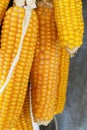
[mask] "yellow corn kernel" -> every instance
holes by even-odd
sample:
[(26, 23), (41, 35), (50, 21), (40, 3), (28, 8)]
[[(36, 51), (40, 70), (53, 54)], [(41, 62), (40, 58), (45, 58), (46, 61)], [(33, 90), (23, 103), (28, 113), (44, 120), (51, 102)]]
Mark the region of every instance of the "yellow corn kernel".
[(11, 129), (13, 130), (33, 130), (32, 127), (32, 125), (30, 113), (30, 101), (29, 94), (29, 90), (28, 90), (26, 95), (24, 103), (21, 114), (20, 115), (19, 119), (17, 123), (16, 128)]
[[(18, 62), (12, 74), (12, 76), (6, 88), (2, 94), (0, 94), (0, 130), (4, 130), (5, 129), (10, 130), (10, 129), (15, 127), (16, 124), (22, 109), (26, 93), (28, 82), (30, 72), (33, 59), (34, 55), (34, 52), (36, 44), (37, 38), (38, 26), (38, 22), (36, 13), (33, 9), (32, 12), (30, 22), (24, 39), (21, 54)], [(0, 88), (2, 87), (5, 82), (9, 71), (12, 63), (15, 57), (18, 52), (18, 49), (22, 32), (23, 21), (24, 19), (25, 13), (25, 9), (17, 6), (16, 6), (9, 8), (10, 9), (6, 12), (6, 16), (5, 16), (2, 28), (1, 36), (1, 40), (0, 59)]]
[(58, 38), (61, 45), (62, 46), (63, 46), (71, 50), (76, 49), (74, 48), (79, 48), (82, 44), (83, 34), (84, 30), (84, 26), (82, 12), (82, 0), (76, 0), (78, 1), (74, 0), (52, 0), (54, 1), (54, 5), (55, 19), (58, 31)]
[(0, 26), (2, 21), (2, 20), (5, 14), (5, 12), (7, 8), (10, 1), (11, 0), (0, 0)]
[(38, 39), (36, 47), (35, 54), (32, 67), (31, 74), (32, 93), (31, 95), (32, 97), (32, 107), (34, 119), (34, 121), (39, 123), (40, 124), (46, 125), (53, 119), (55, 107), (56, 93), (57, 87), (58, 68), (58, 45), (56, 41), (57, 35), (54, 19), (53, 8), (49, 8), (42, 5), (43, 6), (38, 6), (38, 8), (36, 10), (38, 16), (39, 24), (39, 30)]
[(59, 67), (58, 71), (59, 69), (58, 76), (58, 85), (56, 97), (56, 101), (55, 104), (56, 102), (55, 107), (55, 114), (59, 114), (62, 113), (62, 112), (64, 109), (66, 98), (67, 87), (68, 81), (69, 66), (69, 58), (70, 60), (69, 55), (68, 53), (64, 47), (60, 47), (59, 52), (59, 60), (58, 58), (59, 63)]

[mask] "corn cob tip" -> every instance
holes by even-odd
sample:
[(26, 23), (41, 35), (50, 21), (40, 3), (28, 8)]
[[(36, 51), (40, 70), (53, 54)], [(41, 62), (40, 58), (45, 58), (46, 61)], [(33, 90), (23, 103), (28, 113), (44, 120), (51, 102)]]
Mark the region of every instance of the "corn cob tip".
[(53, 120), (48, 120), (50, 121), (39, 121), (41, 122), (38, 121), (39, 126), (42, 125), (46, 126)]
[(75, 56), (75, 52), (76, 54), (77, 52), (79, 48), (80, 47), (75, 47), (75, 48), (71, 50), (72, 49), (66, 48), (66, 49), (70, 55), (71, 58)]

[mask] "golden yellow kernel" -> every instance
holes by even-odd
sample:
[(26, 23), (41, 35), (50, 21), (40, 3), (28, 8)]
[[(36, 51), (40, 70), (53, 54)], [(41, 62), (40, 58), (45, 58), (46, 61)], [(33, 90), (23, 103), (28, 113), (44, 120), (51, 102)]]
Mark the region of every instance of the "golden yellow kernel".
[[(55, 19), (58, 31), (58, 39), (61, 46), (68, 48), (71, 50), (72, 50), (76, 47), (80, 47), (82, 44), (83, 39), (84, 27), (83, 17), (82, 10), (82, 2), (81, 0), (77, 0), (79, 1), (77, 2), (74, 0), (69, 1), (69, 0), (66, 1), (66, 0), (61, 1), (57, 0), (53, 0), (54, 6)], [(80, 41), (79, 39), (79, 35), (80, 33)], [(75, 39), (75, 38), (79, 40), (78, 41), (76, 40)], [(75, 43), (77, 43), (78, 42), (77, 46)], [(79, 33), (78, 32), (79, 29)]]
[[(58, 52), (57, 54), (58, 47), (56, 41), (57, 36), (55, 24), (53, 12), (53, 8), (50, 8), (42, 6), (40, 8), (40, 6), (36, 9), (37, 15), (38, 13), (39, 25), (39, 30), (38, 39), (35, 52), (35, 56), (33, 62), (31, 74), (32, 93), (32, 106), (34, 118), (34, 122), (35, 121), (39, 123), (51, 122), (49, 121), (51, 121), (54, 115), (54, 111), (55, 107), (54, 104), (56, 96), (57, 95), (54, 95), (56, 87), (57, 87), (57, 70), (56, 72), (58, 65)], [(55, 71), (55, 75), (54, 73)]]
[[(37, 39), (38, 25), (37, 17), (35, 11), (32, 11), (32, 13), (30, 23), (33, 26), (29, 26), (26, 35), (25, 35), (23, 44), (20, 58), (19, 59), (18, 63), (13, 72), (12, 77), (9, 82), (6, 88), (2, 94), (0, 96), (0, 129), (4, 129), (4, 123), (7, 130), (8, 129), (12, 129), (16, 124), (22, 109), (27, 88), (29, 76), (34, 55), (34, 52)], [(1, 88), (3, 84), (4, 84), (8, 73), (13, 60), (17, 53), (21, 35), (22, 29), (22, 25), (24, 17), (25, 11), (25, 9), (18, 7), (14, 7), (16, 6), (9, 8), (4, 19), (3, 25), (2, 27), (1, 40), (0, 57), (2, 57), (0, 61), (0, 88)], [(30, 37), (27, 37), (27, 36), (30, 31), (31, 31), (31, 33)], [(34, 16), (37, 19), (34, 21), (32, 20)], [(28, 38), (28, 44), (26, 44), (26, 38)], [(33, 35), (33, 40), (32, 38)], [(9, 110), (9, 115), (8, 113)], [(21, 17), (21, 21), (20, 19)], [(14, 17), (15, 16), (17, 17)]]

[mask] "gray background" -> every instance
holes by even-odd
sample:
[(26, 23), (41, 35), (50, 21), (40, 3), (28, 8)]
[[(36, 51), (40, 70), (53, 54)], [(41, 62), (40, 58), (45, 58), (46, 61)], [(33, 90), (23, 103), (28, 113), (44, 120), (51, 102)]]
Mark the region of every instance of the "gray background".
[[(83, 11), (85, 26), (85, 31), (84, 35), (83, 44), (81, 48), (80, 48), (78, 52), (73, 59), (72, 57), (71, 60), (70, 67), (69, 80), (68, 87), (67, 98), (66, 105), (63, 113), (59, 115), (57, 115), (57, 123), (59, 128), (58, 130), (87, 130), (87, 0), (83, 0)], [(57, 130), (55, 127), (55, 123), (53, 119), (53, 122), (47, 127), (41, 127), (41, 130)]]

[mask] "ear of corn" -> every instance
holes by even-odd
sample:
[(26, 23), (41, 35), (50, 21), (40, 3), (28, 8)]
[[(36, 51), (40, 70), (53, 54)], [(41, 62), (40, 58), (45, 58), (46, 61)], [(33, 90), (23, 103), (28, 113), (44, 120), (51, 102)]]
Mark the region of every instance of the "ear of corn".
[(11, 0), (0, 0), (0, 24), (1, 26), (1, 22), (5, 14), (5, 12), (7, 8), (10, 1)]
[(59, 47), (59, 60), (58, 58), (59, 63), (59, 67), (58, 71), (59, 69), (58, 76), (58, 87), (56, 92), (57, 92), (56, 97), (56, 101), (55, 104), (56, 102), (55, 107), (55, 114), (59, 114), (62, 113), (62, 112), (64, 109), (66, 98), (67, 87), (68, 81), (69, 66), (69, 55), (65, 48), (63, 47)]
[(55, 19), (58, 31), (58, 36), (59, 42), (61, 45), (62, 46), (63, 46), (69, 49), (69, 54), (71, 49), (71, 52), (72, 50), (71, 54), (76, 53), (74, 52), (78, 50), (77, 49), (82, 45), (83, 34), (84, 30), (83, 18), (82, 13), (82, 0), (76, 0), (78, 1), (74, 0), (53, 0), (54, 2), (54, 3)]
[[(16, 124), (22, 109), (26, 93), (28, 83), (29, 75), (33, 59), (36, 42), (37, 38), (37, 34), (38, 26), (37, 16), (34, 10), (32, 10), (32, 13), (30, 21), (26, 34), (24, 38), (21, 54), (18, 62), (14, 70), (11, 78), (6, 88), (2, 94), (0, 94), (0, 129), (4, 130), (6, 129), (10, 130), (10, 129), (15, 127)], [(5, 81), (11, 65), (17, 53), (19, 45), (22, 32), (22, 27), (25, 14), (25, 9), (17, 6), (13, 7), (12, 7), (6, 12), (6, 16), (5, 16), (2, 28), (1, 41), (0, 60), (0, 88), (2, 87)]]
[(21, 114), (17, 123), (16, 128), (11, 129), (13, 130), (33, 130), (32, 127), (31, 119), (30, 114), (30, 101), (29, 94), (29, 90), (28, 90), (26, 95), (24, 103)]
[(40, 124), (46, 125), (53, 119), (55, 107), (56, 93), (57, 85), (58, 67), (58, 45), (56, 41), (57, 36), (55, 24), (54, 19), (53, 8), (49, 8), (42, 5), (43, 6), (38, 6), (38, 8), (36, 10), (38, 16), (39, 24), (39, 30), (38, 39), (36, 47), (35, 54), (32, 67), (31, 74), (32, 93), (31, 95), (32, 97), (32, 107), (34, 119), (34, 121), (39, 123)]

